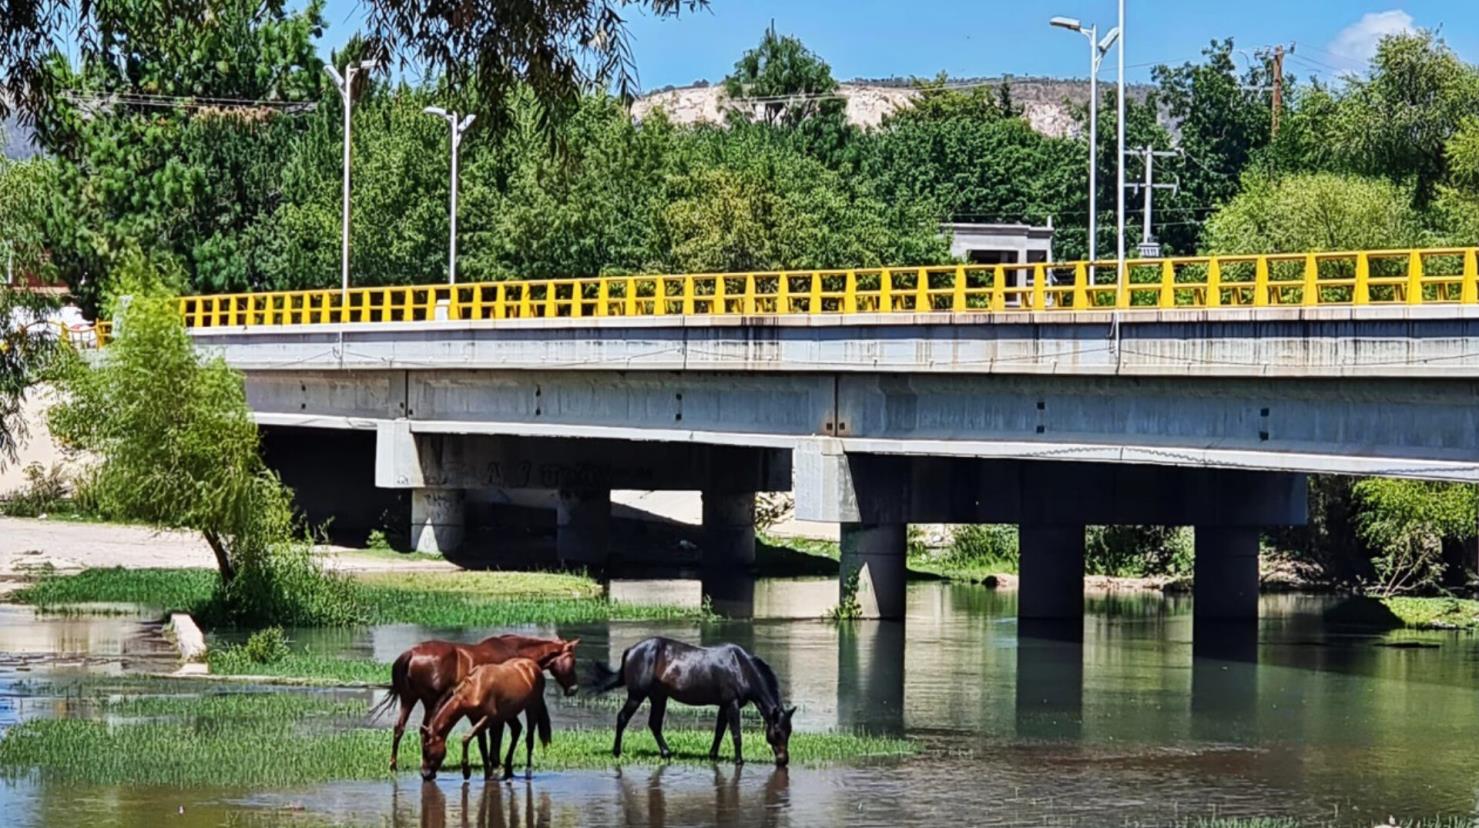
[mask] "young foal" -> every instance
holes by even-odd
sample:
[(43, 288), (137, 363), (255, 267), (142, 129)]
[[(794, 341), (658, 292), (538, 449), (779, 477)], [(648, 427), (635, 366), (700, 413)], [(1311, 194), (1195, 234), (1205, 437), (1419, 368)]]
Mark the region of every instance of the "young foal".
[(481, 736), (486, 728), (493, 725), (495, 732), (492, 762), (496, 762), (504, 724), (508, 725), (512, 735), (507, 756), (504, 760), (504, 779), (512, 778), (512, 763), (521, 730), (518, 715), (527, 711), (528, 729), (526, 755), (526, 775), (531, 774), (534, 737), (537, 729), (542, 744), (548, 746), (551, 739), (551, 725), (543, 694), (545, 684), (542, 670), (536, 662), (521, 657), (504, 662), (476, 667), (438, 708), (428, 725), (423, 726), (423, 756), (421, 774), (425, 780), (432, 780), (446, 757), (446, 738), (458, 720), (467, 715), (475, 724), (462, 740), (462, 766), (464, 779), (469, 778), (468, 743), (477, 736), (486, 774), (490, 775), (493, 766)]
[(423, 705), (423, 730), (431, 720), (440, 702), (479, 665), (499, 663), (518, 657), (532, 659), (543, 669), (550, 671), (567, 695), (574, 695), (577, 683), (574, 651), (580, 640), (544, 639), (515, 635), (493, 636), (473, 645), (436, 640), (423, 642), (402, 653), (393, 664), (391, 687), (386, 696), (371, 712), (375, 716), (399, 700), (401, 709), (394, 730), (390, 770), (397, 770), (399, 746), (408, 718), (418, 702)]
[(740, 711), (747, 703), (755, 703), (765, 723), (765, 733), (779, 767), (787, 766), (791, 720), (796, 708), (782, 706), (777, 678), (767, 663), (737, 645), (727, 644), (709, 648), (699, 647), (656, 636), (642, 641), (625, 651), (618, 671), (597, 662), (597, 692), (605, 692), (624, 685), (629, 696), (618, 716), (612, 756), (621, 756), (623, 730), (644, 699), (651, 698), (649, 725), (663, 758), (672, 756), (661, 730), (668, 698), (690, 705), (716, 705), (719, 709), (709, 758), (716, 761), (726, 725), (731, 730), (736, 764), (742, 764)]

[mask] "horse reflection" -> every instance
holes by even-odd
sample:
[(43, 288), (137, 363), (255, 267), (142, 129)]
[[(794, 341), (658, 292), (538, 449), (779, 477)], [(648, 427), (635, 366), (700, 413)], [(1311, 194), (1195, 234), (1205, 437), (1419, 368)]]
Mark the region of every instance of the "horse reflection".
[[(490, 782), (480, 785), (464, 782), (460, 787), (458, 810), (449, 817), (446, 794), (434, 782), (423, 783), (421, 794), (420, 828), (446, 828), (450, 825), (462, 828), (549, 828), (552, 824), (552, 808), (549, 794), (541, 791), (536, 798), (532, 785), (526, 784), (519, 786)], [(476, 807), (471, 801), (476, 795)]]
[(722, 766), (716, 763), (713, 767), (713, 794), (712, 801), (699, 786), (686, 786), (672, 779), (664, 781), (664, 774), (672, 775), (668, 765), (659, 766), (644, 774), (633, 774), (630, 768), (617, 771), (622, 825), (635, 827), (666, 828), (671, 818), (674, 825), (704, 824), (727, 828), (780, 825), (788, 803), (789, 779), (787, 768), (775, 768), (767, 775), (762, 797), (742, 792), (741, 784), (746, 772), (744, 766)]

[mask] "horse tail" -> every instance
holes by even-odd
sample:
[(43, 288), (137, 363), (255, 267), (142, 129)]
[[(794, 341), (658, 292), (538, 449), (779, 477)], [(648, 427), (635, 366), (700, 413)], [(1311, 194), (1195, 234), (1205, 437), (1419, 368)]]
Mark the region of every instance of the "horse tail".
[(410, 652), (408, 651), (399, 656), (392, 665), (390, 687), (384, 697), (372, 707), (370, 714), (373, 719), (392, 708), (397, 700), (409, 689), (408, 676), (409, 672)]
[(624, 683), (624, 672), (627, 653), (623, 653), (622, 663), (617, 669), (613, 669), (608, 665), (599, 661), (592, 662), (591, 679), (588, 686), (591, 691), (598, 694), (608, 692), (615, 689)]
[(551, 744), (552, 730), (551, 721), (547, 706), (541, 695), (538, 706), (534, 711), (534, 724), (537, 728), (540, 741), (542, 746), (547, 747)]

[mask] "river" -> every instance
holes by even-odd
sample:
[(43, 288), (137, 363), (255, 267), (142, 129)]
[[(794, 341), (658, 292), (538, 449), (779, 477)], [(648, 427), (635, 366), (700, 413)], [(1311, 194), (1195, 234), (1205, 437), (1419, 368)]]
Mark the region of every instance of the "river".
[[(808, 825), (897, 826), (904, 824), (1041, 825), (1167, 825), (1211, 815), (1295, 816), (1322, 824), (1369, 826), (1389, 816), (1479, 815), (1479, 637), (1458, 633), (1376, 633), (1342, 629), (1324, 620), (1334, 597), (1265, 595), (1256, 636), (1204, 629), (1194, 644), (1189, 600), (1150, 593), (1090, 596), (1082, 632), (1018, 624), (1013, 593), (936, 582), (911, 585), (907, 622), (832, 624), (803, 616), (835, 596), (835, 580), (776, 578), (740, 590), (743, 619), (711, 625), (634, 623), (579, 625), (544, 631), (582, 639), (580, 657), (616, 659), (623, 648), (654, 632), (703, 643), (733, 641), (751, 648), (777, 668), (801, 729), (856, 729), (909, 736), (922, 744), (918, 757), (842, 767), (774, 769), (758, 733), (749, 738), (747, 766), (629, 765), (619, 771), (537, 772), (532, 782), (468, 784), (445, 773), (436, 785), (423, 785), (412, 771), (382, 782), (349, 782), (280, 791), (61, 789), (30, 777), (0, 782), (0, 809), (6, 825), (149, 824), (207, 825), (294, 813), (306, 819), (374, 825)], [(33, 715), (90, 715), (85, 708), (36, 691), (38, 671), (147, 669), (160, 658), (145, 623), (132, 618), (37, 620), (8, 609), (0, 620), (1, 727)], [(315, 649), (391, 658), (408, 644), (432, 635), (480, 636), (484, 631), (434, 631), (391, 625), (353, 632), (300, 633)], [(697, 600), (697, 582), (613, 583), (615, 597)], [(610, 725), (611, 711), (562, 703), (554, 711), (557, 737), (561, 724)], [(631, 725), (634, 739), (645, 725), (645, 707)]]

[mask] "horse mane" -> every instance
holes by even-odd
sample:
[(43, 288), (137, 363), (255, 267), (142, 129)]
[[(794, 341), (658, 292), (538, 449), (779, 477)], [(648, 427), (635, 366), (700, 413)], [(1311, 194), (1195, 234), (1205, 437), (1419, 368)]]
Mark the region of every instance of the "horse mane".
[(777, 710), (781, 708), (781, 697), (778, 679), (775, 673), (768, 663), (758, 656), (752, 654), (750, 658), (756, 669), (772, 702)]

